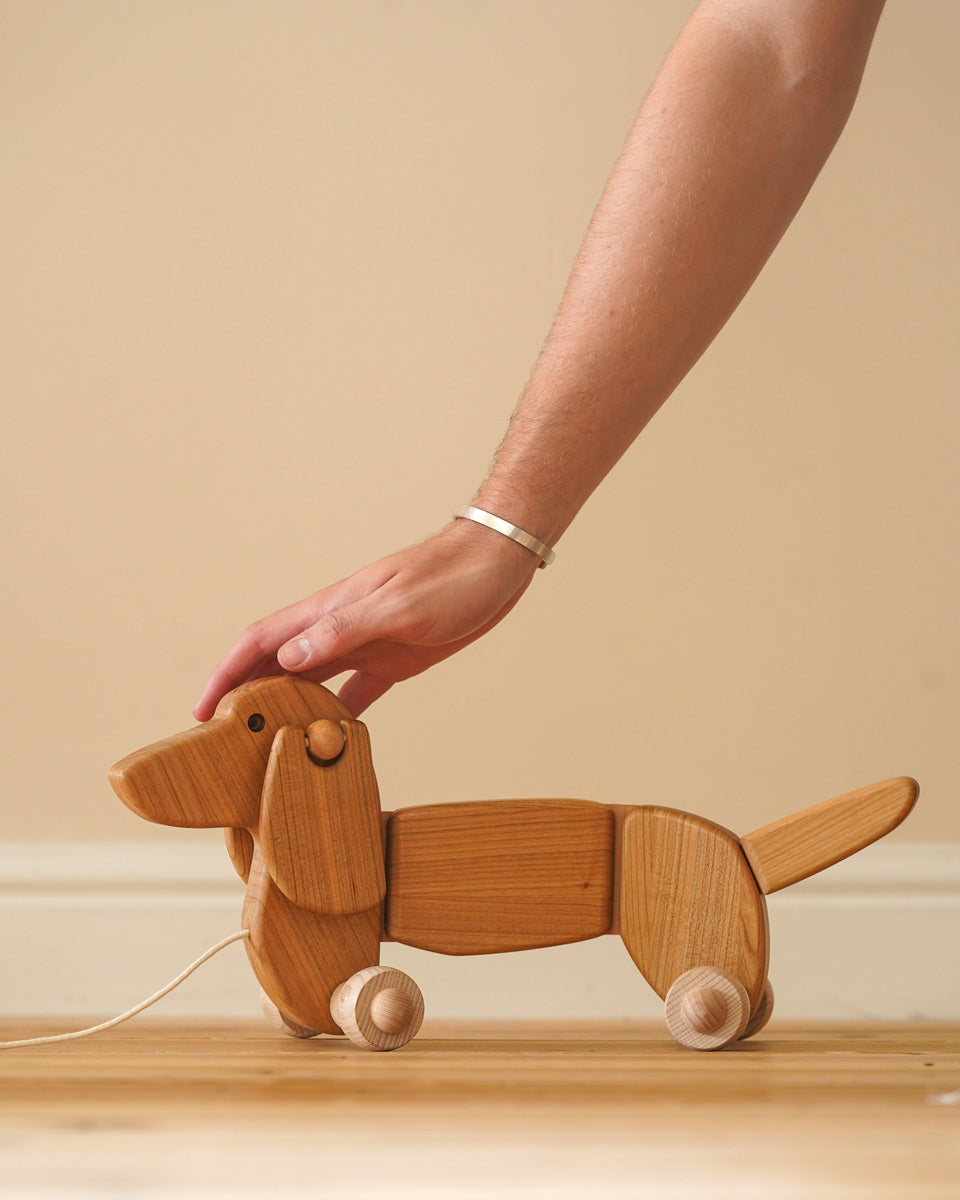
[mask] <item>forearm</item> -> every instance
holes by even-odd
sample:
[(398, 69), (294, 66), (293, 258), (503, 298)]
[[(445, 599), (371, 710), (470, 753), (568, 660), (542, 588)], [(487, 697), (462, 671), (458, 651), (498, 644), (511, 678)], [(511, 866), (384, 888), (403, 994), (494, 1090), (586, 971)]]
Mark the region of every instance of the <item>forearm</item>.
[(590, 224), (555, 322), (491, 472), (475, 501), (553, 544), (583, 503), (704, 351), (737, 306), (793, 218), (839, 136), (854, 100), (883, 2), (760, 0), (736, 3), (707, 0), (698, 7), (667, 60), (641, 110)]

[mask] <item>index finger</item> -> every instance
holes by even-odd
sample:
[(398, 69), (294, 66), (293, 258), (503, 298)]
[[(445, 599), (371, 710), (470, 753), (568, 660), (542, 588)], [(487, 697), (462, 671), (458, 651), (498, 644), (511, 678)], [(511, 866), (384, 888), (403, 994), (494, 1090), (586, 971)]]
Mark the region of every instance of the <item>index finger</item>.
[[(276, 652), (280, 646), (312, 623), (316, 618), (317, 606), (316, 597), (297, 603), (249, 626), (241, 635), (227, 654), (213, 670), (193, 711), (196, 720), (205, 721), (212, 717), (219, 701), (231, 690), (259, 674), (263, 674), (270, 661), (276, 662)], [(276, 663), (278, 674), (282, 669)]]
[(369, 566), (315, 593), (311, 596), (250, 625), (219, 664), (214, 668), (194, 709), (196, 720), (205, 721), (212, 717), (218, 703), (229, 691), (252, 678), (271, 673), (285, 673), (276, 659), (277, 650), (284, 644), (328, 614), (353, 603), (375, 591), (391, 578), (394, 570), (389, 558)]

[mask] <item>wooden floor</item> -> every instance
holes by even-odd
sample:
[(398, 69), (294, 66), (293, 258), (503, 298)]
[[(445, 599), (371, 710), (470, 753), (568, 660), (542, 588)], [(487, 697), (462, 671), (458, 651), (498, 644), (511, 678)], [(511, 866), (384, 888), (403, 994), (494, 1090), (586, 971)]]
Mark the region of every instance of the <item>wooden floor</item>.
[[(960, 1190), (960, 1083), (960, 1025), (834, 1028), (785, 1026), (775, 1020), (766, 1032), (731, 1051), (703, 1055), (677, 1048), (661, 1027), (623, 1025), (426, 1027), (414, 1044), (391, 1054), (368, 1054), (334, 1038), (296, 1043), (257, 1025), (135, 1022), (87, 1041), (0, 1052), (0, 1192), (3, 1196), (222, 1197), (498, 1197), (781, 1198), (957, 1199)], [(38, 1032), (37, 1024), (0, 1025), (2, 1039)]]

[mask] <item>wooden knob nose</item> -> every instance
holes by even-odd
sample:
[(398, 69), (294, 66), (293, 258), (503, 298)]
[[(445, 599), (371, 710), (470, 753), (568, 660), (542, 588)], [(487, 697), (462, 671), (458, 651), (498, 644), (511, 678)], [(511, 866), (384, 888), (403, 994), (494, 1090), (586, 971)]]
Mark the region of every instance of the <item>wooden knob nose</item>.
[(321, 761), (329, 761), (337, 757), (343, 749), (345, 744), (345, 736), (341, 727), (334, 721), (327, 719), (319, 719), (308, 726), (306, 731), (309, 749), (309, 753), (315, 758)]
[(384, 1033), (391, 1034), (399, 1033), (408, 1025), (414, 1015), (415, 1007), (414, 1000), (402, 990), (388, 987), (378, 992), (370, 1003), (370, 1017), (376, 1027)]
[(712, 1034), (721, 1027), (726, 1019), (728, 1009), (725, 998), (716, 989), (709, 987), (696, 987), (685, 993), (681, 1003), (681, 1010), (683, 1017), (692, 1029), (699, 1033)]

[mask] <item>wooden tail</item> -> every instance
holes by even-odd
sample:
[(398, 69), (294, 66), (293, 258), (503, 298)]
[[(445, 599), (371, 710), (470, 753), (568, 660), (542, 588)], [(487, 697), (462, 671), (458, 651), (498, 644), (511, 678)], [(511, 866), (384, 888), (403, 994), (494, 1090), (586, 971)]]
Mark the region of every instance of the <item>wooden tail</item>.
[(917, 800), (920, 788), (914, 779), (899, 777), (861, 788), (804, 810), (759, 829), (741, 838), (740, 843), (762, 892), (769, 894), (810, 876), (842, 860), (889, 833), (909, 814)]

